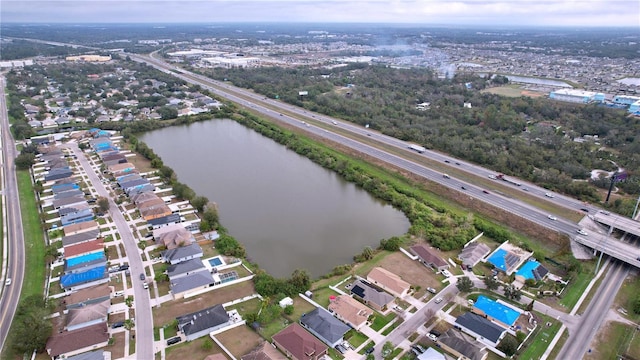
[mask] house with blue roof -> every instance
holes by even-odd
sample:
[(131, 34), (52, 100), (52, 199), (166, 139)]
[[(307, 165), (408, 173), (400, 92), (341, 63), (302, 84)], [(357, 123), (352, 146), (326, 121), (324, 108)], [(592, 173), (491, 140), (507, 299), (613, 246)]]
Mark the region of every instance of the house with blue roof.
[(77, 223), (89, 221), (94, 219), (94, 214), (92, 209), (84, 209), (79, 211), (61, 216), (60, 221), (61, 219), (62, 226), (73, 224), (77, 224)]
[(487, 297), (482, 295), (481, 294), (473, 305), (472, 312), (495, 322), (507, 328), (513, 326), (520, 316), (522, 312), (510, 306), (505, 305)]
[(105, 266), (98, 267), (92, 268), (82, 272), (65, 274), (60, 277), (60, 284), (63, 289), (67, 290), (77, 290), (107, 282), (110, 280)]

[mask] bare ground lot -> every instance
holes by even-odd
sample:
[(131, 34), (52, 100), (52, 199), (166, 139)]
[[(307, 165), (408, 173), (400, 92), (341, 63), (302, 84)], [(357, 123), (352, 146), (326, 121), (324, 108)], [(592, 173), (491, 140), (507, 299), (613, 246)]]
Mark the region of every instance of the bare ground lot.
[[(431, 270), (417, 261), (412, 260), (402, 253), (398, 251), (389, 254), (378, 261), (375, 265), (383, 268), (399, 276), (404, 280), (414, 286), (420, 286), (422, 290), (428, 287), (432, 287), (439, 289), (444, 286), (438, 280), (435, 273)], [(366, 274), (370, 271), (370, 267), (364, 267), (356, 269), (356, 273), (361, 276), (366, 277)]]
[(247, 326), (240, 326), (216, 335), (216, 338), (238, 359), (252, 350), (260, 344), (263, 340), (261, 336)]
[(207, 308), (217, 304), (221, 304), (256, 293), (252, 281), (245, 282), (217, 289), (193, 298), (176, 300), (165, 303), (159, 308), (153, 308), (154, 326), (161, 326), (170, 323), (178, 316)]
[[(166, 360), (200, 360), (205, 358), (206, 356), (219, 353), (227, 357), (221, 348), (208, 336), (204, 336), (191, 342), (184, 342), (166, 349)], [(209, 342), (212, 344), (211, 348), (207, 350), (207, 346), (203, 346), (204, 342)]]

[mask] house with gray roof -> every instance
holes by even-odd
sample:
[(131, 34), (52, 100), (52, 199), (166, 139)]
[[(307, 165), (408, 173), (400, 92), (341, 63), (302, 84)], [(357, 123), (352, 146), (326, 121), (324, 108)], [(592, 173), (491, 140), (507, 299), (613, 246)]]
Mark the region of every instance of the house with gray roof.
[(469, 334), (475, 337), (484, 339), (490, 343), (495, 347), (506, 334), (506, 329), (475, 313), (467, 312), (457, 318), (455, 323)]
[(54, 209), (58, 209), (64, 207), (74, 207), (74, 206), (87, 203), (86, 200), (83, 195), (79, 195), (77, 196), (60, 199), (54, 199), (52, 203)]
[(91, 304), (70, 309), (67, 314), (66, 319), (67, 319), (66, 330), (71, 331), (102, 323), (107, 321), (107, 316), (110, 310), (110, 298), (101, 302)]
[(167, 274), (170, 280), (174, 280), (181, 277), (187, 276), (193, 273), (206, 269), (206, 268), (202, 261), (198, 258), (196, 259), (192, 259), (175, 264), (168, 266), (167, 270)]
[(147, 222), (152, 229), (156, 229), (162, 227), (167, 226), (181, 222), (180, 214), (178, 213), (172, 213), (172, 214), (154, 219), (151, 219), (147, 221)]
[(394, 301), (395, 297), (375, 287), (369, 283), (361, 279), (358, 279), (348, 286), (352, 294), (359, 298), (362, 302), (378, 311), (383, 311)]
[(107, 360), (112, 359), (110, 355), (106, 358), (105, 353), (103, 350), (95, 350), (97, 351), (93, 351), (84, 353), (69, 357), (66, 358), (66, 360)]
[(449, 329), (448, 331), (438, 338), (438, 343), (443, 349), (459, 358), (463, 358), (471, 360), (484, 360), (488, 355), (486, 348), (486, 345), (479, 343), (479, 342), (467, 337), (462, 333), (454, 329)]
[(183, 333), (187, 341), (192, 341), (198, 338), (206, 335), (213, 331), (224, 327), (230, 324), (230, 317), (222, 305), (219, 304), (212, 307), (188, 314), (177, 317), (178, 327), (179, 331)]
[(174, 299), (184, 298), (185, 294), (196, 291), (201, 290), (214, 285), (215, 281), (212, 274), (206, 269), (189, 274), (189, 275), (170, 280), (170, 290)]
[(480, 260), (490, 253), (491, 249), (485, 244), (475, 241), (464, 248), (458, 256), (458, 259), (461, 260), (463, 266), (469, 269), (476, 265)]
[(78, 189), (72, 189), (65, 191), (56, 193), (54, 196), (54, 199), (60, 199), (78, 196), (84, 196), (84, 192)]
[(192, 243), (192, 244), (185, 246), (178, 247), (171, 249), (162, 252), (162, 257), (163, 261), (173, 265), (182, 262), (193, 259), (198, 259), (203, 256), (203, 252), (201, 247), (196, 243)]
[(63, 237), (62, 241), (64, 247), (85, 242), (90, 241), (97, 239), (100, 234), (100, 230), (98, 228)]
[(310, 332), (332, 348), (343, 342), (345, 333), (349, 331), (350, 327), (339, 320), (323, 308), (317, 308), (312, 311), (303, 315), (300, 319), (300, 324)]

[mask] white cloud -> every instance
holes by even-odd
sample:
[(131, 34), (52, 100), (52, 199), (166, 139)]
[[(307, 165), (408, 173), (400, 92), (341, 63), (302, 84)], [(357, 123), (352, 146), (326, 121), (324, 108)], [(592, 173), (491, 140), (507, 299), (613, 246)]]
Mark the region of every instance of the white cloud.
[(640, 27), (640, 1), (636, 0), (432, 0), (235, 0), (194, 0), (180, 1), (134, 0), (130, 1), (86, 0), (59, 1), (17, 0), (2, 0), (0, 14), (2, 22), (224, 22), (374, 22), (436, 24), (563, 26), (629, 26)]

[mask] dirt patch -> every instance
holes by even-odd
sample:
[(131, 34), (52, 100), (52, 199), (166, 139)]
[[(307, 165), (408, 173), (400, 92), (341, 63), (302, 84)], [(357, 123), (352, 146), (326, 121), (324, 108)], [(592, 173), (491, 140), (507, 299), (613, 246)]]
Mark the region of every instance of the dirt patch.
[(394, 252), (387, 256), (378, 263), (379, 266), (399, 276), (404, 280), (414, 286), (420, 286), (423, 290), (427, 287), (434, 287), (439, 289), (442, 285), (437, 279), (433, 271), (420, 263), (409, 258), (401, 252)]
[(534, 98), (542, 97), (545, 96), (545, 93), (534, 91), (525, 90), (521, 91), (521, 93), (522, 96), (526, 96)]
[(193, 298), (176, 300), (165, 303), (159, 308), (153, 308), (154, 326), (158, 327), (171, 322), (178, 316), (198, 311), (217, 304), (221, 304), (256, 293), (252, 281), (247, 281), (242, 283), (220, 288)]
[(198, 360), (203, 359), (209, 355), (217, 354), (221, 354), (228, 358), (222, 349), (208, 336), (204, 336), (191, 342), (186, 342), (167, 348), (165, 360), (181, 360), (190, 359)]
[(248, 327), (246, 326), (240, 326), (216, 335), (216, 337), (229, 352), (239, 359), (256, 347), (263, 341), (262, 337)]
[(123, 358), (124, 356), (125, 337), (125, 333), (121, 332), (113, 335), (112, 337), (114, 340), (113, 345), (110, 345), (105, 348), (106, 351), (110, 351), (112, 359), (116, 359)]

